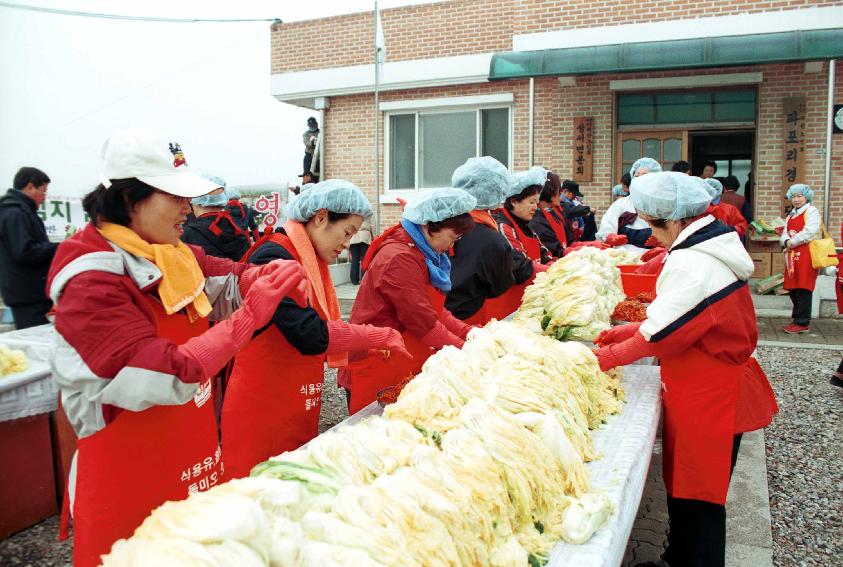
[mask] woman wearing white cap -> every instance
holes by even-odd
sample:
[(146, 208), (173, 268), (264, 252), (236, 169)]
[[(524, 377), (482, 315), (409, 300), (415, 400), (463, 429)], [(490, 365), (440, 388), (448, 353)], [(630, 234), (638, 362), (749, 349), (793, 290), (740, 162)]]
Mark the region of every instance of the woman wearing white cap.
[(808, 244), (822, 235), (822, 223), (819, 211), (812, 204), (813, 192), (809, 186), (802, 184), (794, 184), (788, 189), (786, 197), (791, 200), (792, 208), (787, 217), (786, 224), (779, 239), (785, 255), (784, 289), (788, 291), (793, 304), (792, 315), (792, 323), (784, 327), (784, 331), (791, 334), (809, 332), (810, 326), (812, 295), (818, 275), (818, 269), (814, 269)]
[(621, 326), (601, 333), (595, 342), (603, 347), (595, 351), (602, 370), (624, 365), (649, 354), (660, 357), (664, 408), (664, 478), (668, 495), (668, 509), (671, 527), (664, 559), (671, 565), (694, 566), (723, 566), (725, 549), (725, 500), (742, 433), (767, 426), (777, 409), (773, 393), (760, 366), (752, 356), (758, 337), (754, 309), (747, 282), (754, 266), (735, 232), (705, 213), (711, 198), (700, 181), (679, 172), (652, 173), (632, 180), (631, 195), (636, 210), (669, 251), (657, 283), (658, 294), (647, 310), (647, 318), (643, 323)]
[(547, 180), (548, 171), (541, 167), (534, 167), (529, 170), (513, 174), (509, 189), (505, 193), (504, 207), (495, 211), (494, 217), (498, 224), (500, 232), (505, 236), (515, 250), (522, 252), (526, 257), (534, 262), (534, 270), (538, 272), (548, 269), (542, 264), (548, 264), (553, 258), (529, 225), (538, 210), (539, 196)]
[(523, 253), (512, 248), (506, 238), (499, 233), (498, 223), (488, 210), (499, 208), (511, 183), (511, 175), (505, 166), (492, 157), (484, 156), (467, 159), (466, 163), (456, 169), (452, 176), (452, 186), (463, 189), (477, 199), (477, 205), (470, 214), (475, 221), (477, 227), (454, 244), (451, 275), (452, 288), (446, 299), (446, 308), (458, 318), (470, 324), (484, 324), (493, 318), (501, 319), (515, 311), (520, 303), (524, 289), (534, 275), (534, 264)]
[[(69, 481), (70, 508), (74, 521), (74, 564), (79, 567), (99, 564), (99, 555), (108, 552), (115, 539), (129, 537), (153, 508), (223, 481), (223, 471), (210, 380), (272, 315), (282, 296), (292, 296), (304, 303), (304, 276), (298, 264), (283, 261), (257, 269), (206, 254), (179, 241), (191, 198), (215, 190), (217, 186), (188, 171), (180, 144), (162, 133), (144, 130), (126, 130), (113, 135), (105, 144), (102, 183), (82, 201), (91, 223), (59, 247), (48, 277), (48, 290), (57, 307), (56, 321), (57, 341), (53, 362), (54, 375), (60, 388), (63, 407), (79, 439)], [(207, 277), (232, 277), (244, 296), (242, 307), (209, 330), (208, 321), (213, 309), (204, 291)]]
[[(630, 195), (615, 200), (606, 211), (602, 218), (596, 238), (613, 246), (626, 244), (636, 247), (640, 252), (643, 247), (657, 246), (658, 243), (651, 239), (652, 231), (645, 221), (638, 215)], [(662, 171), (660, 164), (654, 159), (647, 157), (643, 157), (634, 162), (629, 173), (632, 179), (651, 173), (658, 173)]]
[(265, 329), (236, 357), (227, 388), (222, 413), (222, 442), (226, 452), (226, 473), (236, 478), (248, 475), (256, 464), (285, 451), (296, 449), (317, 435), (325, 364), (335, 369), (348, 365), (350, 355), (363, 357), (369, 351), (391, 351), (395, 354), (407, 354), (400, 332), (392, 328), (350, 324), (342, 321), (338, 301), (328, 267), (349, 245), (349, 241), (372, 211), (370, 204), (357, 186), (345, 180), (326, 180), (292, 198), (285, 209), (288, 220), (280, 230), (255, 244), (245, 258), (250, 263), (263, 264), (281, 259), (292, 260), (302, 265), (306, 273), (309, 304), (303, 307), (291, 298), (284, 298), (272, 318), (272, 325)]
[(449, 249), (464, 235), (473, 231), (475, 222), (469, 214), (476, 207), (476, 199), (461, 189), (448, 188), (428, 191), (405, 207), (400, 223), (387, 230), (374, 241), (364, 261), (364, 268), (368, 270), (352, 309), (350, 323), (369, 324), (393, 328), (402, 333), (408, 350), (413, 359), (395, 354), (386, 360), (375, 355), (349, 365), (347, 373), (339, 374), (340, 385), (350, 391), (349, 407), (352, 414), (372, 402), (379, 390), (397, 383), (403, 378), (417, 374), (426, 360), (436, 351), (448, 345), (461, 347), (471, 327), (455, 317), (444, 307), (446, 295), (451, 289)]

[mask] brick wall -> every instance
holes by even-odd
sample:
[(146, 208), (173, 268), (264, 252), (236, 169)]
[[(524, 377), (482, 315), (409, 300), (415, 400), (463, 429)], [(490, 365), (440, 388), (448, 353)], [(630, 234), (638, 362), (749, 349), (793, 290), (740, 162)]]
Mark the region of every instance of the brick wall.
[[(602, 212), (611, 202), (610, 188), (617, 183), (622, 172), (613, 171), (615, 151), (613, 145), (613, 96), (608, 86), (611, 80), (757, 71), (763, 72), (764, 80), (759, 87), (759, 114), (756, 139), (755, 186), (755, 207), (757, 216), (767, 218), (778, 216), (782, 190), (781, 177), (783, 127), (782, 99), (789, 96), (807, 97), (806, 181), (816, 192), (815, 204), (821, 209), (824, 174), (824, 157), (816, 152), (825, 146), (827, 64), (820, 73), (804, 73), (804, 64), (795, 63), (743, 68), (731, 68), (579, 77), (576, 87), (561, 87), (555, 77), (535, 80), (534, 162), (555, 171), (564, 179), (572, 175), (572, 127), (574, 116), (590, 116), (594, 118), (594, 144), (593, 181), (580, 184), (590, 204)], [(333, 97), (324, 122), (326, 175), (355, 181), (375, 203), (373, 104), (373, 95)], [(513, 169), (518, 170), (528, 168), (528, 80), (519, 80), (482, 84), (388, 92), (381, 95), (383, 101), (510, 92), (514, 93), (513, 114)], [(831, 206), (831, 227), (835, 235), (843, 219), (843, 135), (835, 136), (832, 186), (835, 190)], [(386, 227), (397, 221), (400, 213), (397, 205), (385, 204), (382, 213), (382, 225)], [(837, 102), (843, 102), (843, 69), (838, 64)], [(383, 155), (381, 151), (381, 173), (383, 177)]]
[[(490, 52), (511, 51), (513, 34), (694, 18), (843, 4), (840, 0), (673, 0), (456, 0), (452, 1), (381, 10), (383, 29), (388, 62)], [(374, 27), (372, 11), (301, 22), (273, 25), (271, 37), (272, 73), (368, 64), (374, 61)]]

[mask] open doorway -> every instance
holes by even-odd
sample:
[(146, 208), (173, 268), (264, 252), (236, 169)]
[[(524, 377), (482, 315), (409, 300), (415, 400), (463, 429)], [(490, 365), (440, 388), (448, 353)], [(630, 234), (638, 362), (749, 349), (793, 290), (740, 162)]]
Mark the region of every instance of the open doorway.
[(690, 164), (694, 175), (700, 175), (706, 162), (714, 162), (717, 166), (715, 177), (722, 181), (726, 176), (733, 176), (738, 179), (740, 186), (738, 193), (744, 196), (753, 209), (752, 186), (752, 169), (754, 152), (755, 130), (729, 130), (727, 131), (692, 131), (688, 132)]

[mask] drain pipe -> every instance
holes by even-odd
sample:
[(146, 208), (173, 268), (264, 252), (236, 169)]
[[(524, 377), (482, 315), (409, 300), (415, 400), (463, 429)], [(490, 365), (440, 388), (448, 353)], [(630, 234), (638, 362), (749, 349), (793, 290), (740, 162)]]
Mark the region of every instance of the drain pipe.
[(530, 76), (529, 83), (529, 104), (528, 127), (528, 168), (533, 166), (534, 154), (534, 97), (535, 91), (534, 82), (534, 78)]
[(825, 169), (824, 184), (823, 207), (823, 217), (825, 225), (828, 226), (829, 222), (829, 214), (831, 187), (830, 188), (831, 178), (832, 156), (833, 116), (835, 85), (835, 74), (836, 60), (832, 58), (829, 62), (828, 83), (827, 120), (827, 132), (825, 154)]

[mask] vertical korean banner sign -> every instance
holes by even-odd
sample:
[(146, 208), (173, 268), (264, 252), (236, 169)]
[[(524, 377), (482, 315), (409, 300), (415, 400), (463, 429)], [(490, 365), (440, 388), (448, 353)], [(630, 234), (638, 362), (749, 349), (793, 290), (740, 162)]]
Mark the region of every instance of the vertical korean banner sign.
[(573, 161), (573, 180), (580, 182), (584, 181), (588, 182), (592, 181), (593, 169), (593, 158), (592, 154), (593, 146), (593, 117), (575, 117), (574, 122)]
[(783, 112), (784, 122), (782, 131), (783, 141), (783, 157), (781, 190), (782, 214), (785, 214), (790, 205), (785, 196), (790, 185), (797, 183), (804, 183), (805, 175), (805, 151), (806, 101), (805, 97), (788, 97), (783, 99)]
[(279, 192), (273, 192), (268, 195), (262, 195), (257, 198), (254, 203), (255, 210), (259, 215), (257, 220), (259, 227), (262, 231), (266, 229), (274, 230), (278, 226), (282, 226), (284, 219), (282, 218), (283, 208), (282, 200)]
[(36, 214), (44, 221), (47, 234), (51, 241), (58, 242), (72, 235), (77, 231), (82, 229), (89, 219), (82, 207), (81, 198), (48, 195), (47, 199), (42, 203)]

